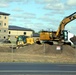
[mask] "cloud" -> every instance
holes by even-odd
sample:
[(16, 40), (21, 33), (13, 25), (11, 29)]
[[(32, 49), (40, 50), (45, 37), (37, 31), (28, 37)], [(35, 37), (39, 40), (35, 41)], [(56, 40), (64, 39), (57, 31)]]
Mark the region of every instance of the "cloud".
[(8, 7), (9, 5), (10, 4), (4, 3), (0, 3), (0, 7)]
[(29, 0), (0, 0), (0, 7), (7, 7), (11, 4), (10, 3), (14, 2), (21, 3), (28, 3)]
[[(11, 13), (11, 15), (15, 18), (19, 18), (26, 19), (32, 19), (36, 18), (36, 15), (32, 13), (26, 12), (25, 13), (15, 14), (12, 15)], [(20, 9), (15, 9), (17, 10), (13, 10), (18, 12), (23, 10)]]
[(67, 0), (67, 4), (72, 6), (76, 6), (76, 0)]
[(76, 6), (76, 0), (68, 0), (64, 2), (59, 0), (53, 0), (55, 1), (50, 0), (52, 1), (48, 3), (43, 7), (46, 9), (52, 10), (59, 11), (69, 10), (72, 9), (73, 6)]
[(0, 2), (4, 2), (8, 3), (13, 2), (28, 2), (28, 0), (1, 0)]
[(17, 12), (21, 12), (24, 11), (20, 8), (16, 8), (14, 9), (13, 10), (13, 11)]
[(61, 12), (61, 10), (59, 11), (52, 11), (48, 13), (44, 14), (47, 16), (55, 16), (53, 15), (58, 14), (59, 16), (59, 14), (63, 15), (64, 13), (63, 9)]
[(9, 20), (10, 22), (15, 21), (17, 21), (17, 19), (11, 16), (10, 15)]
[(64, 4), (62, 3), (58, 3), (52, 4), (51, 3), (47, 4), (44, 8), (46, 9), (55, 10), (64, 10), (65, 8)]
[(46, 30), (47, 28), (47, 26), (42, 23), (25, 23), (25, 26), (28, 28), (30, 28), (36, 31), (37, 32), (43, 29)]
[(47, 25), (44, 24), (40, 22), (35, 22), (37, 23), (24, 23), (25, 26), (24, 27), (30, 28), (36, 31), (37, 32), (43, 29), (46, 30), (47, 29)]
[(29, 0), (0, 0), (0, 7), (8, 7), (10, 3), (14, 2), (21, 3), (28, 3)]
[(41, 20), (45, 22), (50, 22), (51, 18), (48, 16), (45, 15), (37, 19), (40, 20)]
[(59, 0), (35, 0), (36, 3), (40, 4), (44, 4), (44, 8), (45, 10), (49, 10), (62, 11), (68, 10), (72, 9), (72, 6), (76, 6), (76, 0), (67, 0), (63, 2), (62, 0), (61, 1)]
[(32, 23), (32, 21), (28, 19), (21, 19), (20, 22), (28, 23)]
[(67, 26), (66, 25), (65, 30), (67, 30), (76, 35), (76, 26), (73, 26), (69, 25), (71, 26)]
[(25, 19), (36, 19), (36, 14), (27, 12), (25, 12), (24, 14), (23, 12), (24, 18)]
[(53, 1), (55, 0), (35, 0), (35, 2), (40, 4), (45, 3), (45, 4), (48, 3), (54, 3), (60, 1), (58, 0)]
[(9, 3), (1, 1), (0, 2), (0, 7), (8, 7), (9, 5)]
[(14, 18), (19, 18), (17, 19), (22, 18), (23, 18), (22, 14), (16, 14), (12, 15)]

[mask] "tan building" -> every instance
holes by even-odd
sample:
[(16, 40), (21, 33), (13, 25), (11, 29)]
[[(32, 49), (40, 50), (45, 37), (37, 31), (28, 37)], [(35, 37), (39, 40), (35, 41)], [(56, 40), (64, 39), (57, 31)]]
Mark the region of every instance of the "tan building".
[(33, 30), (26, 28), (15, 26), (9, 26), (8, 21), (9, 23), (9, 16), (10, 14), (2, 12), (0, 12), (0, 40), (2, 40), (3, 38), (3, 40), (8, 38), (9, 36), (10, 38), (10, 40), (16, 40), (15, 36), (22, 35), (24, 35), (26, 32), (26, 36), (27, 36), (31, 37), (33, 34)]
[(8, 36), (11, 38), (9, 39), (15, 41), (16, 40), (15, 36), (22, 35), (26, 34), (24, 35), (27, 36), (31, 37), (33, 34), (33, 30), (30, 29), (17, 26), (9, 26), (8, 31)]
[(2, 39), (7, 38), (8, 34), (8, 24), (9, 16), (10, 14), (2, 12), (0, 12), (0, 38)]

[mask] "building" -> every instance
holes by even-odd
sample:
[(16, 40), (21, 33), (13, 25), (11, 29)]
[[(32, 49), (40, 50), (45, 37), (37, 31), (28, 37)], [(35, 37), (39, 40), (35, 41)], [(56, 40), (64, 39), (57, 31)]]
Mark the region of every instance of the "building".
[(26, 28), (17, 26), (12, 26), (10, 25), (8, 29), (8, 35), (10, 38), (10, 40), (16, 40), (16, 38), (15, 37), (19, 35), (23, 35), (31, 37), (33, 34), (33, 30), (31, 29)]
[(33, 33), (33, 36), (31, 36), (35, 39), (34, 40), (38, 39), (40, 35), (38, 34), (40, 33)]
[(22, 35), (26, 34), (26, 36), (30, 36), (29, 37), (33, 35), (33, 30), (26, 28), (15, 26), (11, 26), (10, 24), (10, 27), (8, 21), (9, 23), (9, 16), (10, 14), (2, 12), (0, 12), (0, 39), (8, 39), (6, 38), (10, 37), (10, 39), (15, 40), (16, 39), (15, 36)]
[(8, 30), (8, 32), (9, 30), (8, 35), (12, 36), (10, 35), (24, 35), (25, 34), (27, 36), (32, 36), (33, 34), (33, 30), (31, 29), (26, 28), (17, 26), (9, 26)]
[(0, 38), (2, 39), (8, 37), (8, 26), (9, 16), (10, 14), (2, 12), (0, 12)]

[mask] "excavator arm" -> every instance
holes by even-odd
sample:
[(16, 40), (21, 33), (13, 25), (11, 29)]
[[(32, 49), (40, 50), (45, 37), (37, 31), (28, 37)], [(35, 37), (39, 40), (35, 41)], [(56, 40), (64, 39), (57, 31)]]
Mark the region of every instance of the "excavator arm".
[(66, 24), (70, 22), (75, 19), (76, 19), (76, 12), (66, 17), (62, 20), (56, 33), (56, 37), (60, 36), (61, 33), (64, 29)]

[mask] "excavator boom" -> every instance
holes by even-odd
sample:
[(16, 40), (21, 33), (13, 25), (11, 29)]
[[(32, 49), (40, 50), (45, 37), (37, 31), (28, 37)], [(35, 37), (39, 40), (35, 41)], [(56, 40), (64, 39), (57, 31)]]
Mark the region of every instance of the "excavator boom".
[(70, 22), (75, 19), (76, 19), (76, 12), (74, 12), (74, 13), (66, 17), (62, 20), (56, 33), (56, 37), (60, 36), (60, 35), (62, 31), (63, 30), (64, 30), (66, 24)]

